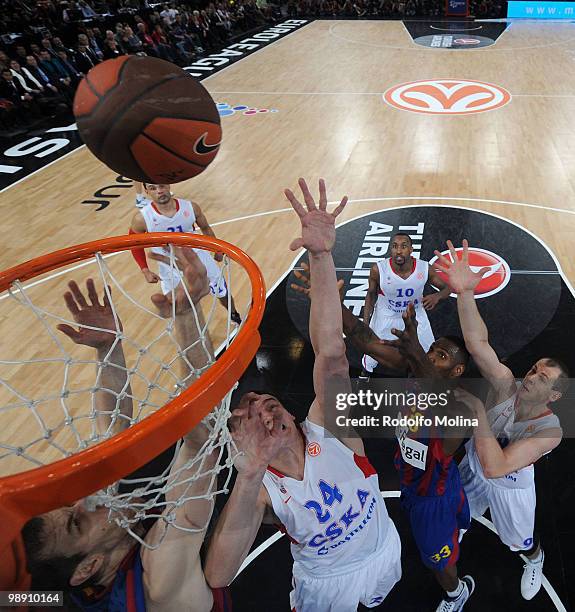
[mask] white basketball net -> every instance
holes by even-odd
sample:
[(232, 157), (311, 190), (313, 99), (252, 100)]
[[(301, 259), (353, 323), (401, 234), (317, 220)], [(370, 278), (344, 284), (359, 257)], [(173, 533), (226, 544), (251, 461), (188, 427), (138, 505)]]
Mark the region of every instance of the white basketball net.
[[(214, 354), (230, 344), (238, 328), (231, 320), (232, 262), (226, 256), (220, 267), (228, 288), (227, 313), (212, 292), (201, 300), (201, 308), (194, 305), (187, 287), (183, 282), (188, 308), (186, 321), (193, 321), (198, 331), (193, 343), (187, 346), (180, 345), (174, 286), (169, 293), (172, 301), (169, 316), (161, 316), (149, 298), (151, 293), (159, 293), (158, 285), (148, 285), (128, 253), (96, 254), (86, 271), (60, 271), (47, 290), (43, 279), (24, 286), (18, 281), (0, 299), (0, 334), (10, 334), (16, 324), (20, 326), (21, 350), (19, 341), (10, 346), (11, 355), (17, 353), (17, 359), (0, 359), (0, 475), (5, 476), (67, 457), (115, 435), (122, 426), (131, 426), (163, 406), (187, 387), (214, 363)], [(144, 518), (162, 520), (166, 529), (171, 526), (189, 531), (202, 531), (207, 525), (192, 529), (175, 524), (175, 510), (183, 504), (193, 499), (209, 499), (227, 490), (234, 452), (226, 425), (230, 412), (231, 389), (222, 401), (202, 422), (208, 432), (196, 453), (176, 468), (175, 463), (183, 441), (179, 441), (171, 461), (163, 464), (160, 472), (132, 478), (128, 475), (87, 499), (87, 507), (104, 506), (109, 509), (109, 519), (126, 529), (145, 546), (139, 526)], [(75, 343), (55, 327), (66, 323), (78, 329), (107, 331), (102, 328), (75, 323), (61, 296), (67, 290), (66, 281), (74, 279), (86, 295), (84, 279), (94, 278), (101, 304), (104, 291), (113, 314), (113, 343), (104, 358), (98, 360), (95, 350)], [(118, 390), (104, 386), (105, 368), (115, 368), (124, 382)], [(97, 398), (103, 393), (114, 400), (109, 410), (99, 411)], [(173, 275), (182, 273), (171, 245), (169, 249), (170, 270)], [(120, 343), (126, 356), (125, 365), (118, 365), (112, 357)], [(131, 416), (123, 411), (128, 397), (134, 411)], [(220, 349), (212, 350), (212, 340), (221, 340)], [(249, 307), (241, 308), (237, 306), (244, 321)], [(30, 346), (32, 355), (25, 357), (25, 345)], [(10, 318), (2, 319), (9, 303)], [(119, 283), (118, 272), (128, 280)], [(37, 356), (36, 346), (42, 347), (41, 356)], [(3, 328), (8, 320), (12, 329)], [(177, 496), (168, 495), (177, 488)], [(212, 452), (218, 456), (214, 464)]]

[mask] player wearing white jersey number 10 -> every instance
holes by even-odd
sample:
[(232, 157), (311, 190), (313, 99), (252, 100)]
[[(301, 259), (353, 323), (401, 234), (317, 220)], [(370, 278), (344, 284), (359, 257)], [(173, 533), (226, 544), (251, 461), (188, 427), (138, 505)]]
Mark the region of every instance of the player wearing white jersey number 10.
[[(418, 325), (417, 330), (419, 341), (426, 352), (434, 341), (434, 336), (425, 310), (432, 310), (440, 300), (447, 298), (451, 290), (427, 262), (412, 257), (413, 247), (411, 238), (408, 234), (399, 232), (394, 235), (390, 244), (391, 256), (374, 264), (370, 270), (369, 285), (364, 308), (363, 319), (380, 339), (395, 340), (391, 330), (403, 328), (402, 315), (411, 302), (414, 306)], [(364, 355), (362, 362), (363, 369), (360, 378), (367, 379), (379, 363), (369, 355)], [(424, 287), (429, 282), (440, 291), (424, 296)]]

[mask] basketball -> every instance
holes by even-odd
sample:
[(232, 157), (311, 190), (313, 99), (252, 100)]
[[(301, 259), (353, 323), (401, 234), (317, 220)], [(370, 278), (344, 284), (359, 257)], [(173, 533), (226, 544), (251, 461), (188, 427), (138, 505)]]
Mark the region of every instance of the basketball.
[(79, 85), (74, 100), (74, 113), (81, 138), (92, 153), (112, 170), (128, 178), (147, 183), (177, 183), (198, 175), (212, 162), (218, 151), (221, 140), (220, 117), (213, 99), (201, 84), (176, 65), (153, 57), (123, 56), (103, 62), (91, 69)]

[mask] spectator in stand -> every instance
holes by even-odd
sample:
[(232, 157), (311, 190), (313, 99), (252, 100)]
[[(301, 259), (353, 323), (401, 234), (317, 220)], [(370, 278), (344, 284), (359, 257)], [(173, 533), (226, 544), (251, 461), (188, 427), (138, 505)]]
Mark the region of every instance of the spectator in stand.
[(88, 38), (86, 34), (78, 34), (78, 40), (77, 47), (87, 47), (85, 52), (89, 58), (93, 65), (98, 64), (101, 58), (98, 56), (91, 47)]
[(138, 34), (137, 35), (142, 44), (143, 50), (149, 55), (160, 57), (162, 57), (160, 53), (157, 51), (156, 47), (152, 38), (148, 33), (146, 28), (146, 24), (141, 20), (137, 25)]
[(31, 42), (30, 47), (31, 54), (35, 57), (37, 61), (40, 61), (40, 53), (41, 49), (37, 43), (32, 43)]
[(74, 20), (74, 6), (66, 1), (59, 2), (59, 7), (61, 11), (61, 18), (64, 23), (69, 23)]
[(23, 88), (32, 96), (34, 103), (38, 103), (38, 107), (45, 114), (49, 114), (53, 112), (58, 105), (62, 110), (66, 110), (62, 97), (55, 93), (50, 89), (45, 87), (40, 81), (36, 79), (26, 67), (22, 67), (17, 60), (11, 60), (11, 71), (15, 81), (19, 81)]
[(7, 68), (9, 67), (10, 59), (6, 53), (2, 50), (0, 50), (0, 64), (2, 67), (2, 69)]
[(134, 33), (130, 26), (126, 26), (123, 32), (121, 37), (120, 42), (122, 46), (125, 50), (127, 54), (136, 54), (145, 55), (144, 45), (138, 37)]
[(222, 42), (216, 32), (215, 28), (216, 27), (212, 28), (212, 23), (211, 19), (206, 10), (201, 10), (200, 15), (201, 20), (204, 25), (208, 41), (208, 45), (211, 49), (217, 46)]
[(175, 61), (174, 53), (170, 46), (169, 42), (161, 25), (157, 24), (154, 28), (154, 31), (150, 34), (159, 53), (161, 48), (163, 54), (165, 54), (164, 59), (173, 62)]
[(170, 32), (171, 38), (178, 49), (183, 59), (187, 61), (190, 61), (201, 46), (199, 39), (194, 40), (193, 36), (189, 34), (183, 23), (182, 15), (178, 14)]
[[(86, 34), (80, 34), (78, 37), (79, 42), (83, 44), (87, 44), (90, 50), (95, 54), (98, 59), (103, 59), (103, 53), (97, 39), (95, 35), (95, 30), (91, 28), (86, 29)], [(83, 38), (79, 39), (81, 35)]]
[(25, 46), (21, 45), (16, 45), (15, 50), (15, 57), (21, 64), (25, 62), (27, 54), (28, 54)]
[(26, 69), (35, 80), (42, 84), (47, 93), (58, 94), (58, 88), (48, 74), (41, 69), (34, 55), (28, 55), (26, 59)]
[(175, 21), (177, 15), (178, 15), (179, 11), (175, 9), (173, 4), (169, 6), (164, 4), (163, 9), (160, 15), (162, 20), (166, 25), (171, 26)]
[(5, 131), (9, 131), (20, 122), (17, 111), (13, 102), (4, 98), (0, 98), (0, 129)]
[(44, 88), (30, 73), (26, 74), (17, 60), (10, 60), (10, 70), (16, 82), (20, 83), (22, 89), (34, 97), (40, 95), (44, 92)]
[(56, 36), (55, 35), (52, 39), (51, 44), (52, 42), (52, 48), (56, 51), (57, 55), (60, 51), (65, 51), (68, 55), (69, 56), (73, 56), (73, 50), (70, 49), (64, 45), (60, 37)]
[(90, 53), (89, 48), (85, 45), (79, 44), (77, 47), (77, 52), (75, 55), (75, 64), (79, 72), (83, 74), (87, 74), (98, 62)]
[(81, 73), (75, 65), (72, 58), (69, 58), (67, 52), (61, 49), (58, 53), (59, 60), (65, 71), (67, 76), (71, 79), (72, 84), (74, 88), (81, 79), (83, 75)]
[(45, 37), (41, 41), (42, 48), (48, 52), (53, 58), (57, 58), (58, 56), (56, 50), (53, 48), (51, 40), (49, 38)]
[(119, 43), (124, 31), (125, 25), (125, 24), (119, 22), (115, 24), (115, 30), (114, 34), (115, 40)]
[[(94, 38), (97, 42), (100, 48), (103, 52), (104, 35), (102, 35), (101, 30), (97, 27), (93, 27), (92, 29)], [(89, 38), (90, 38), (89, 32), (88, 34)]]
[(125, 55), (119, 48), (119, 46), (116, 40), (110, 39), (106, 39), (104, 43), (104, 50), (103, 52), (105, 60), (112, 59)]
[(0, 98), (7, 100), (12, 104), (22, 122), (26, 124), (33, 118), (38, 118), (40, 114), (38, 109), (35, 105), (33, 96), (25, 90), (19, 81), (15, 80), (13, 75), (10, 69), (7, 68), (2, 70), (0, 84)]
[(81, 10), (84, 19), (93, 19), (98, 16), (94, 9), (90, 6), (86, 0), (79, 0), (77, 4), (78, 9)]
[(40, 53), (41, 59), (39, 66), (49, 77), (52, 82), (57, 82), (58, 84), (66, 89), (70, 87), (72, 83), (71, 79), (67, 74), (59, 59), (54, 57), (44, 48)]
[(204, 49), (211, 47), (208, 33), (209, 29), (206, 25), (202, 19), (199, 10), (194, 10), (192, 14), (191, 20), (189, 26), (189, 30), (191, 34), (197, 36), (200, 41), (200, 46)]
[(220, 38), (224, 40), (228, 39), (231, 33), (232, 28), (232, 24), (231, 17), (229, 13), (225, 8), (223, 4), (217, 2), (215, 9), (213, 9), (213, 14), (216, 27), (219, 31)]

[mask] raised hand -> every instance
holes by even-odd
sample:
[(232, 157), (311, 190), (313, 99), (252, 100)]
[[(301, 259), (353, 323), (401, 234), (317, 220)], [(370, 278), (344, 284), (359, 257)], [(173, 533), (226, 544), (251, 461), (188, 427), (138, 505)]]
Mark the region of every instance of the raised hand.
[(254, 393), (247, 393), (242, 398), (238, 407), (232, 411), (232, 416), (230, 420), (230, 426), (232, 438), (241, 454), (235, 457), (234, 464), (238, 472), (248, 473), (256, 473), (266, 468), (289, 438), (288, 432), (282, 430), (281, 421), (274, 419), (271, 431), (266, 427), (257, 411), (249, 401), (258, 396)]
[[(209, 283), (205, 267), (199, 258), (194, 249), (190, 248), (175, 247), (175, 257), (176, 263), (182, 272), (192, 302), (196, 304), (209, 293)], [(171, 292), (166, 295), (160, 294), (152, 294), (151, 299), (161, 317), (168, 318), (172, 316), (172, 296)], [(191, 309), (192, 306), (181, 282), (174, 291), (175, 299), (175, 314), (182, 314)], [(169, 264), (170, 258), (156, 253), (151, 253), (150, 258)]]
[(343, 211), (348, 200), (346, 195), (332, 213), (327, 212), (327, 200), (325, 183), (324, 179), (319, 179), (319, 209), (316, 205), (305, 180), (301, 177), (298, 181), (307, 209), (300, 203), (291, 190), (286, 189), (284, 193), (300, 219), (302, 228), (302, 235), (291, 243), (290, 249), (294, 251), (302, 247), (307, 249), (313, 255), (318, 255), (322, 253), (331, 251), (335, 242), (335, 218)]
[(425, 310), (429, 311), (433, 310), (436, 306), (441, 300), (440, 294), (437, 291), (437, 293), (425, 295), (422, 301)]
[(473, 291), (480, 281), (484, 274), (489, 271), (489, 267), (483, 267), (475, 273), (468, 264), (468, 241), (463, 239), (463, 248), (462, 259), (458, 258), (457, 253), (452, 242), (448, 240), (447, 245), (450, 251), (451, 256), (451, 260), (446, 257), (436, 250), (435, 253), (439, 258), (433, 266), (446, 274), (448, 283), (454, 292), (458, 294), (468, 291)]
[[(311, 276), (309, 266), (306, 262), (302, 262), (301, 266), (303, 271), (298, 270), (294, 270), (294, 275), (299, 282), (300, 283), (291, 283), (291, 288), (297, 292), (302, 293), (311, 299)], [(343, 299), (343, 292), (344, 282), (342, 279), (338, 279), (337, 284), (338, 290), (340, 293), (340, 298)]]
[[(116, 325), (112, 308), (105, 291), (103, 297), (103, 303), (100, 303), (93, 279), (89, 278), (86, 282), (86, 287), (89, 303), (76, 282), (71, 280), (68, 284), (69, 290), (63, 295), (65, 303), (75, 322), (79, 325), (78, 329), (66, 324), (57, 325), (57, 329), (69, 337), (74, 343), (89, 346), (95, 348), (104, 348), (112, 345), (117, 334), (122, 328), (119, 321), (120, 330), (116, 330)], [(83, 326), (89, 326), (100, 329), (89, 329)]]
[(418, 322), (416, 318), (415, 309), (411, 302), (403, 313), (402, 318), (405, 326), (404, 330), (394, 329), (391, 330), (392, 334), (396, 336), (397, 340), (381, 340), (382, 343), (388, 346), (392, 346), (398, 349), (402, 355), (407, 356), (413, 355), (423, 350), (419, 341), (417, 332)]

